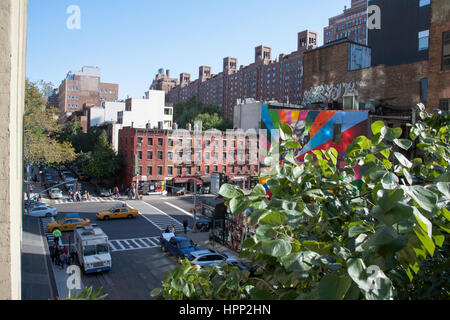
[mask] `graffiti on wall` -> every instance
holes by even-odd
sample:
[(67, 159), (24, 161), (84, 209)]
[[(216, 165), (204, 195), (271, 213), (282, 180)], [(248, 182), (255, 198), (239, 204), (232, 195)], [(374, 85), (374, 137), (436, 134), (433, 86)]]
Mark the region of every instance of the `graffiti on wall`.
[(350, 94), (354, 94), (355, 96), (359, 96), (359, 88), (363, 87), (367, 84), (363, 81), (357, 81), (355, 82), (340, 83), (335, 85), (328, 85), (324, 84), (317, 86), (313, 87), (306, 91), (304, 93), (302, 104), (306, 106), (315, 103), (319, 102), (323, 103), (327, 103), (331, 100), (336, 101), (340, 99), (344, 96)]
[[(302, 148), (295, 151), (295, 156), (297, 160), (301, 161), (306, 153), (316, 150), (325, 150), (332, 147), (338, 150), (341, 160), (349, 144), (357, 137), (362, 135), (366, 135), (368, 116), (368, 111), (318, 111), (306, 110), (284, 109), (268, 109), (267, 105), (262, 105), (262, 129), (267, 129), (267, 134), (266, 141), (260, 144), (261, 148), (266, 148), (263, 154), (268, 154), (273, 138), (271, 135), (276, 134), (280, 127), (280, 123), (284, 123), (290, 125), (293, 130), (294, 138), (301, 144)], [(278, 139), (277, 135), (274, 140)]]

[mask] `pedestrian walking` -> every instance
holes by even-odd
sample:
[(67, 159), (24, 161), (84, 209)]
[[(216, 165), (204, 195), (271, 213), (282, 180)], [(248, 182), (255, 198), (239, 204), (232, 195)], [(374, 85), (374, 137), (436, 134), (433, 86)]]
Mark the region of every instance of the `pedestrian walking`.
[(60, 263), (60, 250), (58, 245), (56, 245), (55, 248), (54, 255), (54, 259), (55, 265), (59, 265)]
[(188, 222), (187, 219), (184, 219), (183, 224), (184, 230), (184, 234), (188, 234), (187, 233)]
[(59, 239), (62, 235), (61, 231), (59, 229), (55, 229), (52, 233), (54, 237), (54, 243), (57, 244), (59, 243)]
[(64, 267), (67, 262), (67, 254), (63, 252), (62, 252), (60, 256), (60, 263), (61, 269), (64, 269)]
[(55, 261), (55, 252), (56, 250), (55, 245), (51, 245), (49, 249), (50, 251), (50, 255), (52, 263), (56, 262)]

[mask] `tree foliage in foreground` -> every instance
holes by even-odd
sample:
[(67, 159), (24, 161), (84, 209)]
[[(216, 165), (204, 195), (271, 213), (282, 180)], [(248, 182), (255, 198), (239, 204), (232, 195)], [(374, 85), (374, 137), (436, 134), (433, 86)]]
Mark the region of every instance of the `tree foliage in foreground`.
[[(402, 129), (385, 127), (383, 122), (372, 123), (373, 138), (357, 137), (346, 151), (345, 168), (338, 169), (337, 150), (314, 151), (306, 156), (303, 164), (295, 163), (293, 150), (301, 147), (292, 138), (292, 129), (286, 125), (282, 126), (284, 140), (279, 144), (286, 154), (284, 164), (280, 164), (278, 156), (265, 159), (270, 168), (267, 184), (274, 197), (268, 200), (264, 187), (258, 184), (247, 197), (241, 190), (230, 185), (223, 185), (219, 193), (224, 196), (233, 214), (238, 215), (251, 207), (250, 224), (257, 229), (255, 235), (245, 240), (239, 257), (250, 260), (259, 270), (254, 274), (225, 266), (201, 269), (184, 261), (171, 272), (167, 273), (160, 288), (153, 290), (152, 295), (162, 299), (318, 299), (331, 300), (448, 299), (450, 291), (448, 279), (448, 240), (450, 228), (450, 189), (448, 164), (450, 160), (449, 123), (444, 121), (440, 127), (429, 126), (433, 117), (420, 104), (422, 120), (410, 127), (410, 139), (401, 139)], [(396, 150), (409, 150), (415, 141), (423, 154), (422, 158), (408, 159)], [(354, 166), (358, 167), (362, 179), (355, 179)]]

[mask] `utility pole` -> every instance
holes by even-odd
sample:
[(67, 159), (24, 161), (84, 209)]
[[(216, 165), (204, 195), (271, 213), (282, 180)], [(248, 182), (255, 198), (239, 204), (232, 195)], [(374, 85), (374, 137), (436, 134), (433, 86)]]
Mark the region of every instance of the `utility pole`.
[(30, 149), (30, 139), (28, 136), (27, 140), (28, 144), (28, 155), (27, 174), (27, 198), (28, 204), (27, 213), (29, 213), (30, 209), (30, 187), (31, 183), (30, 181), (30, 177), (31, 171), (30, 173), (31, 168)]
[(193, 208), (194, 215), (194, 222), (193, 233), (196, 233), (197, 231), (196, 223), (197, 221), (196, 215), (197, 211), (197, 178), (194, 178), (194, 210)]

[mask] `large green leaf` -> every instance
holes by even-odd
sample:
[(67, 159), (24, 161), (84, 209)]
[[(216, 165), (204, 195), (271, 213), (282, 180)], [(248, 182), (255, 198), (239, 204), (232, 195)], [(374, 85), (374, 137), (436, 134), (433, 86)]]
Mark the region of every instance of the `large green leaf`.
[(224, 197), (229, 199), (232, 198), (244, 196), (244, 193), (240, 190), (235, 187), (235, 186), (229, 184), (225, 184), (223, 185), (222, 185), (219, 191), (219, 194)]
[(401, 148), (405, 150), (409, 150), (411, 147), (413, 143), (411, 140), (405, 139), (394, 139), (394, 143)]
[(396, 152), (395, 151), (394, 155), (397, 159), (401, 165), (410, 169), (413, 165), (403, 154)]
[(278, 239), (274, 240), (265, 240), (261, 241), (261, 248), (264, 253), (271, 256), (276, 257), (282, 257), (286, 256), (291, 252), (292, 248), (291, 244), (285, 240), (283, 239)]
[(263, 217), (260, 221), (262, 223), (263, 223), (275, 226), (279, 226), (284, 225), (287, 220), (287, 216), (284, 213), (276, 211), (273, 211)]
[(372, 132), (374, 136), (380, 133), (383, 127), (384, 129), (385, 125), (383, 121), (377, 121), (371, 124), (371, 126)]
[(318, 290), (319, 296), (321, 300), (343, 300), (350, 287), (352, 283), (352, 279), (348, 275), (344, 275), (340, 276), (332, 274), (328, 274), (323, 277), (320, 281), (318, 286)]
[(377, 193), (377, 195), (378, 205), (386, 212), (390, 210), (403, 198), (404, 194), (403, 190), (399, 189), (389, 190), (384, 189), (380, 189)]
[(402, 129), (400, 128), (393, 128), (383, 127), (380, 132), (383, 138), (391, 142), (392, 142), (396, 139), (400, 138), (400, 137), (402, 134)]
[(386, 189), (396, 189), (398, 186), (399, 180), (397, 176), (393, 173), (391, 172), (387, 172), (383, 177), (381, 180), (381, 182), (382, 186)]
[(428, 190), (421, 186), (415, 185), (413, 186), (402, 186), (402, 189), (415, 201), (425, 210), (431, 213), (436, 206), (437, 202), (437, 196), (432, 192)]

